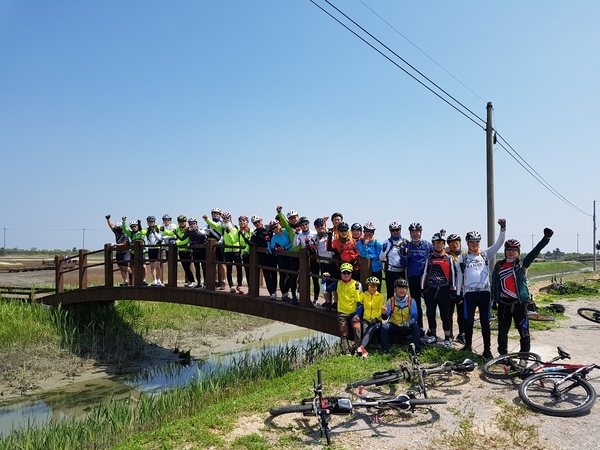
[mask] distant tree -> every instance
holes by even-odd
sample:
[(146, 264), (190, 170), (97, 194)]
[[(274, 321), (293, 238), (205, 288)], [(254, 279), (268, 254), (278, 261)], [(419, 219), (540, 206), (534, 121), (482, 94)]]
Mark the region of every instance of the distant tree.
[(564, 252), (563, 251), (562, 253), (558, 247), (552, 252), (555, 259), (559, 259), (557, 258), (564, 256)]
[(73, 253), (77, 252), (77, 248), (75, 247), (73, 247), (72, 250), (72, 252), (75, 252)]

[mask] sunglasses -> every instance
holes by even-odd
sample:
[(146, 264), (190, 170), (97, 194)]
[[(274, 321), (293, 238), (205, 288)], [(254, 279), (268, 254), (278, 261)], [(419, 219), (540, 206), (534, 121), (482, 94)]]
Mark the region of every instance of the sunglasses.
[(343, 275), (347, 275), (352, 273), (353, 272), (349, 271), (345, 270), (347, 271), (341, 271), (342, 276)]
[(398, 232), (401, 230), (399, 229), (392, 229), (389, 231), (394, 232)]

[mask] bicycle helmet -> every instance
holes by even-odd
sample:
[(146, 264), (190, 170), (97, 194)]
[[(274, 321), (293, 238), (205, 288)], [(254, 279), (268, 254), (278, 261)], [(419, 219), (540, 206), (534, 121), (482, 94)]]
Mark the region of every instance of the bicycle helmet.
[(441, 241), (445, 242), (446, 240), (442, 234), (440, 233), (435, 233), (432, 237), (430, 242)]
[(154, 216), (148, 216), (147, 218), (147, 222), (155, 222), (156, 220)]
[(420, 223), (414, 222), (416, 223), (411, 223), (409, 226), (409, 231), (422, 231), (422, 226)]
[(239, 222), (243, 221), (248, 222), (248, 216), (244, 215), (240, 215), (242, 216), (239, 216), (238, 221)]
[(401, 225), (399, 222), (395, 221), (389, 224), (389, 230), (391, 231), (396, 230), (400, 231), (401, 229)]
[(114, 226), (115, 229), (122, 229), (122, 222), (117, 222)]
[(162, 220), (172, 220), (171, 216), (169, 214), (165, 214), (162, 216)]
[(325, 225), (325, 222), (323, 218), (318, 218), (314, 220), (314, 226), (316, 227), (320, 227)]
[(211, 210), (211, 214), (216, 213), (221, 214), (222, 212), (220, 208), (216, 207)]
[(352, 264), (348, 263), (342, 263), (340, 266), (340, 272), (347, 271), (353, 272), (353, 268)]
[(269, 222), (269, 225), (271, 228), (277, 225), (281, 225), (280, 224), (279, 220), (274, 219)]
[(394, 281), (394, 287), (407, 287), (408, 289), (408, 282), (406, 279), (402, 278), (399, 278)]
[(190, 224), (191, 226), (192, 223), (197, 224), (197, 219), (193, 217), (190, 217), (188, 220), (188, 224)]
[(370, 222), (366, 222), (363, 227), (364, 231), (373, 231), (373, 233), (376, 229), (376, 227), (374, 223), (369, 221)]
[(299, 225), (309, 225), (310, 223), (307, 217), (301, 216), (298, 222)]
[(138, 224), (137, 220), (131, 220), (129, 224), (131, 226), (138, 226)]
[(447, 238), (447, 242), (450, 242), (457, 241), (461, 242), (461, 237), (457, 234), (450, 234)]
[(291, 210), (287, 213), (287, 217), (289, 220), (289, 218), (294, 216), (298, 216), (300, 214), (295, 210)]
[(479, 232), (475, 231), (471, 231), (466, 234), (465, 240), (468, 242), (470, 241), (477, 242), (481, 241), (481, 236)]
[(362, 232), (362, 225), (359, 223), (353, 223), (351, 227), (351, 229), (352, 231), (357, 230)]
[(251, 221), (253, 224), (263, 220), (261, 216), (259, 215), (254, 215), (251, 217)]
[(379, 279), (377, 277), (371, 276), (366, 279), (365, 282), (366, 285), (379, 285), (380, 283)]
[(223, 220), (227, 220), (225, 221), (231, 220), (231, 213), (227, 212), (224, 212), (222, 215)]
[(180, 215), (177, 217), (177, 221), (180, 222), (185, 222), (187, 221), (187, 217), (184, 215)]
[(343, 221), (343, 216), (342, 214), (338, 212), (334, 212), (331, 217), (332, 219), (332, 220), (337, 217), (341, 218)]
[(520, 247), (521, 245), (519, 241), (515, 239), (510, 239), (505, 241), (504, 246), (505, 250), (508, 249), (515, 249), (519, 251), (520, 251)]
[(341, 232), (350, 230), (349, 229), (349, 227), (347, 223), (346, 222), (342, 222), (338, 225), (337, 230)]

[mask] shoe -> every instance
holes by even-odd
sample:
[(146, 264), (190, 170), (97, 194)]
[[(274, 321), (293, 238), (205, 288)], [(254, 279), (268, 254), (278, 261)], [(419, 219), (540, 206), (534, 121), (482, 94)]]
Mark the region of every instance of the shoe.
[(435, 336), (425, 336), (423, 339), (424, 342), (428, 344), (433, 344), (437, 342), (437, 337)]
[(493, 355), (490, 350), (484, 350), (482, 357), (485, 359), (493, 359)]
[(189, 283), (187, 287), (191, 288), (195, 288), (197, 285), (197, 283), (196, 282), (193, 282)]
[(317, 308), (319, 306), (318, 304), (318, 300), (314, 300), (311, 304), (311, 305), (313, 308)]
[(187, 282), (185, 284), (184, 282), (184, 287), (190, 287), (188, 286), (192, 283)]
[(452, 348), (451, 341), (449, 340), (445, 340), (444, 343), (444, 349), (446, 350), (450, 350)]
[(239, 294), (244, 294), (243, 290), (239, 287), (237, 287), (236, 292)]
[(295, 297), (292, 297), (291, 302), (292, 305), (299, 305), (299, 301), (297, 297), (293, 296)]
[(151, 282), (150, 286), (157, 286), (157, 280), (155, 280)]
[(146, 280), (143, 280), (142, 284), (145, 286), (148, 286), (148, 284)]
[(270, 295), (269, 299), (272, 300), (277, 300), (277, 297), (275, 293), (274, 293)]
[(368, 353), (369, 354), (366, 349), (362, 346), (360, 346), (357, 350), (357, 355), (363, 358), (364, 358), (368, 357)]
[(463, 351), (467, 351), (472, 352), (472, 348), (471, 345), (469, 345), (465, 344), (461, 349)]
[(196, 287), (196, 289), (204, 289), (204, 286), (200, 283), (198, 283)]
[(128, 282), (124, 282), (120, 284), (121, 287), (125, 287), (130, 285), (129, 284)]
[(330, 302), (325, 302), (319, 306), (322, 306), (320, 307), (331, 309), (332, 303)]
[(335, 302), (331, 304), (331, 310), (337, 311), (337, 302)]
[(525, 369), (527, 367), (528, 361), (525, 359), (520, 359), (518, 363), (519, 367)]
[(291, 297), (290, 299), (289, 295), (286, 294), (282, 296), (281, 300), (288, 303), (291, 302)]
[(218, 287), (217, 289), (221, 290), (225, 290), (225, 283), (219, 283), (217, 282)]
[(464, 333), (459, 333), (456, 338), (456, 341), (461, 344), (465, 345), (466, 343)]
[(230, 288), (230, 293), (236, 293), (236, 289), (233, 287)]

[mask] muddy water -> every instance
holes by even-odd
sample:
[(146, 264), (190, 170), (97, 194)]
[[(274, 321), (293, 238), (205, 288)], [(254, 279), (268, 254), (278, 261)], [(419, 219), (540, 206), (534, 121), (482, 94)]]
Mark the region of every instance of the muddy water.
[(27, 427), (32, 425), (39, 426), (53, 422), (58, 422), (68, 417), (80, 417), (110, 397), (120, 399), (137, 398), (142, 392), (157, 393), (172, 387), (185, 385), (197, 377), (199, 373), (209, 373), (219, 366), (228, 368), (234, 359), (247, 354), (253, 355), (266, 350), (275, 350), (284, 344), (300, 344), (312, 338), (319, 336), (335, 339), (335, 337), (287, 324), (275, 323), (252, 331), (261, 337), (260, 341), (244, 344), (231, 341), (223, 341), (215, 351), (190, 360), (165, 364), (118, 376), (108, 376), (72, 383), (62, 388), (5, 402), (0, 401), (0, 437), (5, 436), (14, 428)]

